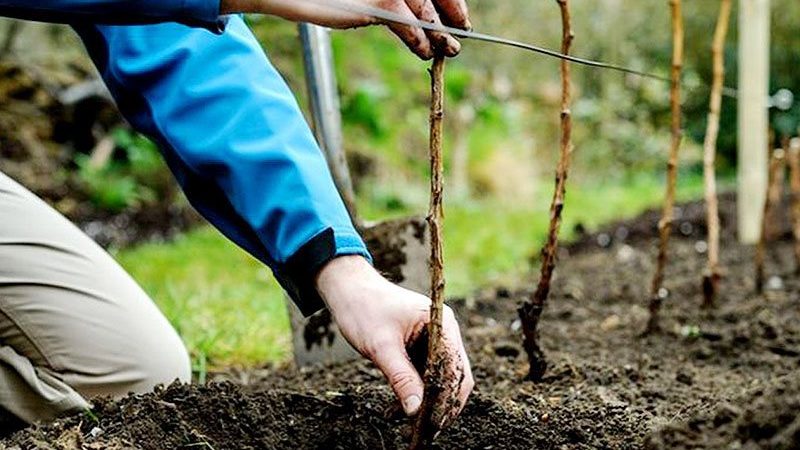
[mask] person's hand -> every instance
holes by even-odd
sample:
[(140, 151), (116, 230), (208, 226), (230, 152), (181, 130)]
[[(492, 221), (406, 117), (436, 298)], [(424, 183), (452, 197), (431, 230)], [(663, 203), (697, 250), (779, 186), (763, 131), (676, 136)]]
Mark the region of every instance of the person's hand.
[[(386, 377), (408, 416), (416, 415), (421, 403), (424, 388), (422, 379), (409, 358), (407, 350), (421, 334), (430, 318), (430, 300), (426, 297), (395, 285), (384, 278), (361, 256), (345, 256), (334, 259), (323, 267), (317, 278), (317, 287), (330, 310), (343, 335), (354, 348), (367, 358), (373, 361)], [(451, 309), (446, 307), (443, 316), (443, 328), (444, 346), (448, 354), (447, 378), (460, 381), (446, 385), (455, 392), (444, 392), (441, 398), (456, 398), (458, 402), (442, 402), (434, 412), (434, 418), (442, 428), (459, 414), (474, 386), (471, 369), (462, 341), (458, 325)]]
[[(244, 12), (276, 15), (297, 22), (308, 22), (333, 28), (351, 28), (383, 23), (380, 19), (349, 12), (334, 4), (326, 6), (324, 0), (221, 0), (221, 13), (235, 13)], [(465, 0), (335, 0), (344, 4), (361, 5), (385, 10), (408, 19), (414, 19), (435, 24), (442, 24), (463, 29), (471, 29), (468, 11)], [(449, 34), (429, 31), (417, 27), (388, 23), (387, 25), (419, 58), (428, 59), (433, 58), (434, 48), (443, 51), (446, 56), (455, 56), (460, 50), (460, 43)]]

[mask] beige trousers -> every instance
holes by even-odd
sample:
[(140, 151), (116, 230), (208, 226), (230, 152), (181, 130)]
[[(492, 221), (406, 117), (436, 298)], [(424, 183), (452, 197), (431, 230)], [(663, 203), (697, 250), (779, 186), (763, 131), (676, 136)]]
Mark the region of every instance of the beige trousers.
[(117, 396), (149, 390), (157, 384), (190, 379), (189, 358), (180, 338), (151, 300), (111, 257), (75, 226), (36, 196), (0, 172), (0, 408), (27, 422), (50, 419), (64, 412), (89, 408), (87, 400), (96, 395)]

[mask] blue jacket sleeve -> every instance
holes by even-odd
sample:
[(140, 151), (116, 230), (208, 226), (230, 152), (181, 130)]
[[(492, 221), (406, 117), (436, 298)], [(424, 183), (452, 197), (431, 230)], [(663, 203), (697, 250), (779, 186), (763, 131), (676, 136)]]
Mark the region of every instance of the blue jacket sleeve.
[(0, 0), (0, 16), (12, 17), (21, 19), (59, 23), (76, 23), (135, 24), (169, 22), (177, 22), (189, 25), (204, 27), (220, 33), (227, 19), (219, 16), (220, 0), (34, 0)]
[(322, 265), (338, 255), (357, 254), (370, 258), (365, 245), (354, 228), (335, 186), (324, 158), (288, 86), (272, 66), (241, 17), (231, 17), (225, 33), (218, 35), (176, 24), (137, 26), (76, 26), (120, 109), (133, 125), (158, 143), (167, 162), (195, 208), (228, 237), (271, 268), (279, 281), (306, 315), (324, 307), (315, 287), (315, 277)]

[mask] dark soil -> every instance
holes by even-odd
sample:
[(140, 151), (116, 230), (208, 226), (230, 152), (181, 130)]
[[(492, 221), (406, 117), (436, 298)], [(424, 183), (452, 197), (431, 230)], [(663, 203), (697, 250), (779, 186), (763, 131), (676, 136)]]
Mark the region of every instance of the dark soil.
[[(753, 295), (753, 249), (733, 241), (734, 204), (728, 195), (721, 204), (725, 226), (722, 260), (726, 269), (718, 308), (709, 314), (701, 310), (701, 277), (705, 262), (701, 215), (683, 214), (680, 222), (692, 224), (692, 233), (675, 233), (665, 287), (671, 292), (663, 308), (664, 333), (640, 338), (647, 318), (646, 301), (655, 245), (651, 235), (659, 215), (651, 214), (602, 230), (613, 235), (612, 241), (599, 246), (597, 233), (568, 247), (557, 270), (551, 301), (541, 325), (543, 343), (552, 365), (542, 384), (522, 381), (527, 368), (521, 348), (515, 309), (529, 291), (495, 287), (452, 302), (460, 316), (478, 385), (462, 417), (436, 441), (436, 449), (547, 449), (800, 448), (800, 279), (796, 278), (790, 240), (775, 241), (770, 247), (768, 290), (762, 295)], [(0, 448), (58, 449), (386, 449), (403, 448), (408, 440), (409, 421), (399, 416), (390, 391), (377, 371), (366, 362), (307, 368), (274, 367), (217, 374), (215, 383), (204, 386), (173, 386), (149, 395), (97, 402), (96, 419), (84, 415), (65, 418), (52, 425), (28, 429), (0, 443)], [(695, 203), (684, 207), (683, 211), (703, 210)], [(629, 230), (626, 236), (615, 235), (621, 227)]]

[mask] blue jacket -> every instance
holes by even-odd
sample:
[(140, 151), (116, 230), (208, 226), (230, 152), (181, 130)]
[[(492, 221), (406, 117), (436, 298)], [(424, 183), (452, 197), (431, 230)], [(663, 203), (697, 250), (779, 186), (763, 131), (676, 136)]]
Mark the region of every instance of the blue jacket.
[(157, 142), (166, 161), (194, 207), (230, 239), (271, 268), (276, 277), (306, 315), (324, 307), (315, 287), (315, 277), (322, 265), (338, 255), (356, 254), (370, 258), (364, 244), (353, 226), (332, 179), (323, 156), (289, 88), (271, 64), (241, 17), (219, 17), (219, 0), (0, 0), (0, 15), (37, 20), (70, 23), (79, 34), (123, 114), (135, 128)]

